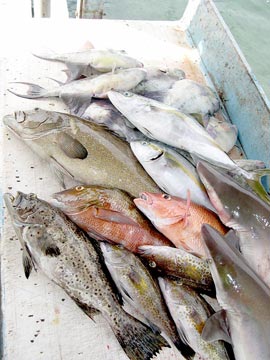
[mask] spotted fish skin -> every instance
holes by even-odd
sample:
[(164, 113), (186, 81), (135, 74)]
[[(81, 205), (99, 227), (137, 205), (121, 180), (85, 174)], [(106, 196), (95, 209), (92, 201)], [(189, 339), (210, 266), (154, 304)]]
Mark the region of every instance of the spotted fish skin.
[(40, 270), (49, 278), (65, 290), (68, 295), (80, 306), (90, 318), (99, 311), (108, 322), (127, 355), (132, 360), (139, 359), (143, 360), (149, 359), (164, 346), (169, 346), (161, 336), (153, 333), (150, 329), (126, 313), (121, 306), (105, 271), (105, 267), (99, 254), (94, 245), (94, 241), (90, 239), (80, 230), (59, 210), (54, 208), (46, 202), (37, 198), (34, 194), (28, 194), (18, 193), (15, 199), (11, 194), (5, 194), (5, 200), (13, 221), (13, 225), (21, 234), (20, 238), (24, 243), (29, 257), (35, 268)]

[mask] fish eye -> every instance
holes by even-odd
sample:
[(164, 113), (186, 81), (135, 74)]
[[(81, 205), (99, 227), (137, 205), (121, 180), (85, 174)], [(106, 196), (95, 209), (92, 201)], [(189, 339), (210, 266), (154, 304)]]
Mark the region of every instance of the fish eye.
[(30, 193), (29, 196), (30, 201), (31, 200), (35, 200), (37, 197), (38, 196), (34, 193)]
[(76, 191), (80, 191), (84, 190), (84, 187), (82, 186), (78, 186), (74, 189), (76, 189)]
[(128, 91), (124, 92), (123, 96), (124, 95), (126, 97), (131, 97), (133, 94), (130, 92), (126, 92)]
[(171, 196), (167, 194), (162, 194), (162, 197), (167, 200), (171, 200)]

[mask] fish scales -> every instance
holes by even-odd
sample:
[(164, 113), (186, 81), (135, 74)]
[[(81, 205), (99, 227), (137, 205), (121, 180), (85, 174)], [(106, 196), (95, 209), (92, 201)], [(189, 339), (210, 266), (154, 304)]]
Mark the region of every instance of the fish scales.
[(150, 359), (163, 347), (170, 345), (158, 334), (154, 334), (152, 330), (126, 313), (122, 308), (104, 271), (104, 265), (90, 239), (80, 230), (59, 210), (54, 208), (44, 201), (37, 198), (35, 194), (24, 194), (19, 192), (15, 198), (9, 194), (5, 194), (5, 201), (13, 221), (13, 225), (19, 234), (19, 238), (27, 252), (27, 257), (31, 260), (35, 267), (40, 270), (50, 279), (65, 290), (68, 295), (81, 307), (88, 316), (92, 318), (99, 311), (108, 322), (126, 354), (130, 359), (135, 360), (139, 359), (143, 360)]
[[(49, 162), (62, 182), (65, 176), (71, 177), (79, 183), (100, 185), (119, 188), (124, 190), (135, 196), (146, 189), (156, 191), (159, 189), (138, 162), (126, 142), (113, 135), (101, 126), (71, 115), (56, 112), (52, 112), (38, 109), (27, 112), (16, 112), (12, 115), (8, 115), (4, 117), (4, 124), (20, 138), (25, 141), (28, 146), (41, 157)], [(81, 148), (77, 147), (71, 149), (71, 137), (75, 141), (81, 144)]]

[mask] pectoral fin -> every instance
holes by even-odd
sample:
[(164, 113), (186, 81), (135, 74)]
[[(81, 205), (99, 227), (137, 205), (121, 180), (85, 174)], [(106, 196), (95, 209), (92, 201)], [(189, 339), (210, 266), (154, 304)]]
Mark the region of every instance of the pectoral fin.
[(112, 222), (120, 224), (136, 226), (138, 227), (139, 226), (135, 221), (121, 213), (116, 211), (111, 210), (103, 209), (97, 207), (96, 209), (96, 213), (94, 216), (99, 219), (110, 222)]
[(28, 279), (33, 268), (35, 269), (33, 261), (27, 250), (27, 248), (26, 247), (23, 251), (22, 257), (23, 263), (24, 272), (27, 279)]
[(230, 232), (229, 230), (225, 236), (226, 242), (227, 240), (229, 244), (233, 246), (232, 247), (238, 250), (239, 252), (240, 250), (239, 237), (237, 236), (235, 231), (234, 230), (230, 230)]
[(203, 340), (204, 340), (208, 342), (213, 342), (217, 340), (222, 340), (226, 342), (231, 344), (232, 343), (228, 328), (227, 326), (226, 313), (224, 310), (219, 310), (221, 311), (217, 312), (210, 317), (206, 322), (201, 335)]

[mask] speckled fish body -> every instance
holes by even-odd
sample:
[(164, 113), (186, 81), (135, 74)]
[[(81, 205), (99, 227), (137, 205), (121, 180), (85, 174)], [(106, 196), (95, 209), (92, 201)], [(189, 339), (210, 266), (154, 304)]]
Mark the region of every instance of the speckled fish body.
[(193, 155), (229, 169), (237, 169), (236, 165), (197, 121), (192, 117), (187, 115), (172, 107), (151, 99), (139, 95), (126, 92), (108, 91), (109, 98), (115, 107), (135, 126), (143, 133), (150, 138), (189, 152)]
[(226, 230), (224, 226), (213, 212), (201, 206), (194, 203), (188, 204), (188, 200), (177, 197), (174, 197), (167, 194), (161, 194), (149, 193), (143, 192), (139, 198), (134, 199), (136, 206), (149, 218), (153, 225), (177, 247), (182, 248), (196, 255), (203, 257), (205, 254), (201, 239), (201, 228), (202, 224), (207, 223), (212, 225), (224, 234), (225, 234)]
[(213, 311), (204, 299), (195, 291), (178, 281), (165, 278), (159, 278), (159, 283), (165, 300), (176, 325), (180, 335), (193, 349), (199, 356), (200, 359), (205, 360), (230, 360), (223, 343), (220, 341), (209, 343), (202, 339), (201, 333), (205, 323), (208, 318), (213, 312)]
[[(270, 290), (248, 265), (238, 251), (234, 248), (214, 229), (207, 225), (203, 225), (202, 231), (205, 247), (209, 261), (209, 265), (213, 278), (215, 284), (218, 302), (226, 314), (226, 324), (228, 327), (236, 360), (252, 360), (257, 359), (266, 360), (270, 358), (270, 312), (269, 308), (270, 298)], [(220, 312), (215, 315), (215, 322), (208, 320), (203, 331), (203, 336), (208, 340), (219, 338), (222, 321), (220, 318)]]
[(68, 176), (80, 183), (91, 184), (120, 188), (136, 196), (147, 188), (157, 192), (157, 187), (138, 162), (127, 143), (106, 131), (103, 127), (82, 119), (66, 114), (35, 109), (36, 110), (25, 112), (16, 112), (12, 115), (5, 116), (4, 120), (4, 124), (10, 129), (39, 155), (50, 163), (59, 176)]
[(210, 270), (207, 262), (182, 249), (164, 246), (150, 246), (147, 245), (139, 247), (139, 254), (148, 261), (148, 265), (162, 274), (173, 276), (181, 279), (182, 282), (199, 291), (209, 293), (213, 293), (214, 286)]
[(190, 190), (191, 200), (196, 203), (206, 207), (213, 211), (215, 211), (201, 182), (197, 173), (196, 169), (186, 158), (170, 147), (164, 144), (145, 139), (144, 140), (131, 142), (130, 145), (133, 152), (144, 168), (155, 182), (164, 192), (174, 196), (185, 198), (187, 194), (187, 190)]
[(39, 199), (33, 194), (18, 193), (15, 198), (9, 194), (5, 194), (5, 200), (12, 213), (13, 225), (18, 228), (21, 233), (30, 261), (36, 269), (40, 270), (49, 278), (66, 291), (69, 296), (82, 308), (89, 317), (93, 317), (97, 313), (101, 313), (110, 325), (128, 357), (133, 360), (142, 359), (140, 360), (150, 359), (163, 346), (169, 346), (160, 335), (154, 333), (147, 327), (124, 312), (117, 298), (101, 260), (92, 241), (58, 210), (52, 207), (47, 203)]
[(251, 192), (243, 188), (236, 183), (228, 176), (219, 172), (208, 164), (202, 163), (198, 163), (198, 172), (207, 190), (212, 203), (216, 209), (220, 219), (225, 225), (234, 229), (239, 235), (239, 247), (245, 259), (257, 274), (270, 286), (270, 207), (264, 202)]
[(141, 62), (131, 57), (124, 53), (125, 52), (110, 49), (106, 50), (90, 49), (90, 50), (72, 53), (54, 54), (56, 53), (46, 54), (33, 54), (37, 57), (46, 60), (60, 62), (64, 63), (67, 67), (70, 73), (69, 80), (75, 79), (82, 75), (88, 76), (89, 72), (93, 72), (93, 70), (100, 73), (105, 72), (109, 72), (113, 70), (131, 68), (142, 67), (143, 65)]
[[(31, 99), (55, 97), (61, 98), (69, 107), (72, 112), (81, 116), (91, 102), (92, 97), (101, 98), (107, 98), (108, 91), (112, 90), (125, 91), (132, 89), (146, 77), (146, 73), (144, 69), (138, 68), (131, 69), (126, 69), (104, 74), (94, 77), (73, 81), (47, 90), (35, 84), (20, 82), (15, 83), (15, 90), (11, 89), (7, 89), (12, 93), (20, 97)], [(26, 87), (26, 93), (21, 93), (16, 90), (16, 87)]]
[(125, 140), (129, 142), (132, 141), (141, 140), (146, 137), (128, 121), (109, 101), (104, 99), (105, 100), (93, 100), (92, 102), (85, 111), (82, 117), (85, 119), (88, 119), (98, 124), (103, 125), (114, 134)]
[(166, 95), (163, 100), (163, 102), (182, 111), (183, 113), (190, 114), (195, 113), (193, 114), (211, 115), (218, 111), (220, 107), (220, 103), (217, 97), (212, 89), (204, 85), (189, 79), (183, 79), (175, 82), (171, 89), (169, 89)]
[(184, 355), (188, 354), (192, 355), (192, 351), (179, 338), (176, 327), (170, 315), (162, 297), (158, 284), (153, 278), (138, 256), (116, 245), (112, 245), (108, 243), (102, 242), (101, 247), (106, 265), (117, 287), (120, 291), (125, 301), (139, 312), (153, 329), (157, 329), (165, 333), (182, 353)]
[(172, 245), (168, 239), (167, 239), (154, 228), (148, 219), (141, 214), (133, 203), (133, 198), (128, 194), (118, 189), (112, 189), (95, 186), (79, 186), (74, 188), (62, 191), (53, 195), (53, 204), (58, 207), (75, 223), (84, 230), (90, 234), (96, 234), (97, 239), (102, 239), (122, 245), (126, 248), (133, 252), (137, 252), (138, 246), (143, 245)]

